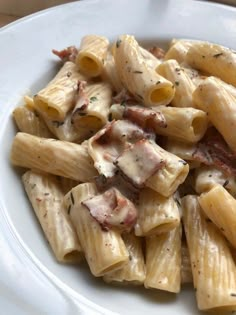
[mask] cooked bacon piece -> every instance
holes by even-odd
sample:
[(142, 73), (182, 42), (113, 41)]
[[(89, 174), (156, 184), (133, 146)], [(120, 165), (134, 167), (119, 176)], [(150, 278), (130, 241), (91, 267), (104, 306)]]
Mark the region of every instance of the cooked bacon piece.
[(64, 49), (59, 51), (54, 49), (52, 50), (53, 54), (55, 54), (57, 56), (64, 62), (68, 61), (75, 62), (76, 57), (78, 53), (78, 49), (74, 46), (70, 46)]
[(159, 170), (164, 167), (165, 163), (164, 161), (156, 151), (154, 147), (150, 141), (144, 139), (139, 141), (132, 145), (124, 151), (116, 161), (115, 163), (122, 173), (126, 177), (137, 187), (142, 187), (148, 178), (150, 177)]
[(113, 102), (116, 103), (125, 104), (123, 103), (128, 104), (136, 104), (137, 102), (137, 101), (124, 87), (118, 94), (113, 97)]
[(155, 137), (153, 134), (147, 133), (140, 128), (136, 125), (126, 120), (119, 120), (117, 121), (113, 121), (109, 123), (102, 129), (93, 136), (89, 141), (89, 152), (94, 161), (94, 165), (98, 172), (108, 178), (112, 177), (116, 174), (117, 167), (113, 164), (123, 151), (133, 143), (137, 142), (138, 140), (150, 138)]
[(93, 197), (89, 199), (82, 202), (83, 205), (87, 207), (90, 212), (91, 216), (101, 225), (103, 229), (108, 230), (113, 227), (118, 228), (122, 230), (130, 231), (136, 222), (137, 216), (137, 211), (133, 203), (119, 192), (116, 188), (112, 188), (101, 194)]
[(203, 163), (207, 165), (213, 165), (223, 170), (227, 174), (236, 176), (236, 154), (230, 149), (225, 141), (219, 132), (215, 128), (211, 128), (207, 133), (203, 139), (198, 143), (196, 150), (193, 154), (194, 159)]
[(118, 140), (122, 143), (124, 144), (125, 142), (128, 146), (128, 144), (137, 142), (138, 140), (145, 139), (155, 139), (155, 135), (153, 133), (144, 131), (138, 126), (127, 120), (119, 120), (115, 122), (114, 123), (112, 127), (111, 134), (112, 139), (116, 141)]
[(134, 123), (135, 123), (144, 129), (150, 129), (155, 131), (155, 127), (157, 126), (159, 127), (166, 128), (167, 124), (164, 116), (161, 112), (155, 111), (149, 108), (145, 108), (140, 106), (126, 106), (124, 112), (123, 116)]
[(114, 176), (110, 178), (105, 177), (103, 174), (101, 174), (94, 178), (97, 187), (100, 192), (103, 192), (113, 187), (114, 188), (118, 189), (124, 196), (133, 202), (137, 201), (139, 197), (139, 188), (134, 186), (131, 182), (126, 180), (126, 178), (120, 174), (120, 173), (117, 169)]
[(85, 92), (85, 88), (87, 84), (87, 82), (85, 81), (79, 81), (78, 84), (77, 95), (76, 93), (75, 100), (75, 106), (73, 110), (72, 115), (71, 122), (74, 123), (74, 120), (77, 115), (84, 115), (84, 112), (89, 104), (89, 99), (86, 93)]
[(165, 55), (165, 51), (161, 48), (156, 46), (154, 46), (150, 48), (149, 47), (148, 51), (153, 54), (156, 58), (161, 59), (163, 59)]

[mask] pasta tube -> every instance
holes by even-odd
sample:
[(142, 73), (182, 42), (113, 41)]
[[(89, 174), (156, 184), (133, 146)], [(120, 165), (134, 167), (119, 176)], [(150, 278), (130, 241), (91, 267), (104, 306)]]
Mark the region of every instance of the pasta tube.
[(236, 196), (236, 186), (235, 177), (233, 176), (227, 176), (224, 172), (219, 169), (218, 169), (213, 166), (203, 166), (200, 168), (195, 170), (194, 179), (194, 188), (198, 194), (209, 191), (212, 188), (217, 184), (219, 184), (223, 186), (226, 190), (228, 190), (231, 195)]
[(166, 121), (166, 128), (163, 128), (157, 125), (155, 127), (155, 132), (162, 135), (175, 138), (182, 141), (186, 142), (193, 142), (191, 143), (197, 142), (203, 137), (207, 129), (208, 125), (208, 119), (207, 115), (204, 111), (193, 108), (181, 108), (173, 107), (159, 106), (156, 110), (162, 113)]
[(53, 137), (52, 133), (50, 132), (45, 123), (39, 115), (32, 109), (32, 110), (25, 106), (18, 106), (13, 112), (13, 116), (19, 130), (26, 133), (40, 137), (51, 138)]
[(196, 290), (197, 303), (200, 310), (213, 310), (215, 309), (225, 311), (235, 310), (236, 305), (235, 295), (236, 289), (236, 268), (231, 253), (225, 240), (216, 227), (210, 222), (206, 218), (202, 212), (197, 200), (197, 196), (191, 195), (182, 198), (184, 226), (189, 250), (192, 269), (194, 286)]
[(37, 93), (34, 97), (34, 101), (36, 109), (40, 112), (44, 113), (51, 119), (57, 121), (62, 121), (65, 119), (66, 115), (73, 106), (74, 99), (77, 91), (78, 85), (78, 81), (85, 79), (78, 71), (76, 66), (73, 62), (67, 61), (63, 66), (51, 82), (43, 89)]
[(35, 108), (35, 106), (34, 101), (32, 97), (28, 95), (25, 95), (24, 98), (25, 106), (30, 110), (34, 110)]
[(123, 35), (117, 40), (114, 51), (114, 57), (117, 70), (122, 82), (127, 89), (134, 95), (137, 100), (142, 102), (146, 106), (151, 107), (149, 106), (165, 105), (169, 103), (174, 98), (175, 89), (172, 83), (161, 76), (155, 72), (155, 70), (150, 68), (146, 63), (143, 57), (138, 44), (134, 37), (129, 35)]
[[(212, 77), (216, 83), (220, 84), (222, 88), (226, 90), (229, 94), (235, 98), (236, 98), (236, 87), (232, 85), (225, 82), (217, 77)], [(201, 85), (200, 84), (204, 83), (204, 80), (209, 77), (207, 77), (202, 75), (197, 75), (192, 79), (195, 86)]]
[(93, 135), (97, 131), (105, 125), (108, 121), (109, 109), (111, 104), (112, 98), (112, 91), (111, 86), (107, 83), (100, 83), (90, 84), (85, 87), (83, 92), (84, 96), (82, 94), (79, 98), (74, 108), (71, 119), (74, 126), (79, 132), (85, 133), (89, 131), (89, 136)]
[(160, 75), (164, 77), (175, 85), (175, 93), (174, 97), (171, 102), (172, 105), (176, 107), (195, 107), (192, 98), (192, 94), (195, 89), (195, 85), (189, 77), (184, 69), (180, 67), (179, 63), (175, 60), (174, 59), (170, 59), (160, 64), (156, 70)]
[[(50, 131), (51, 133), (49, 134), (53, 135), (60, 140), (65, 141), (74, 142), (78, 142), (76, 143), (83, 141), (89, 134), (89, 132), (84, 130), (79, 132), (78, 131), (73, 125), (71, 121), (71, 119), (72, 111), (70, 110), (65, 117), (63, 121), (60, 121), (54, 120), (49, 117), (48, 117), (47, 113), (41, 112), (40, 111), (39, 116), (44, 123)], [(27, 107), (31, 110), (37, 111), (34, 103), (32, 98), (28, 97), (25, 97), (25, 101), (27, 105)], [(46, 138), (50, 138), (54, 136), (49, 136)]]
[(226, 91), (213, 77), (208, 77), (210, 78), (205, 79), (203, 83), (198, 86), (193, 95), (194, 102), (198, 108), (208, 113), (209, 119), (222, 135), (229, 146), (233, 151), (236, 151), (236, 137), (232, 131), (236, 126), (235, 103), (236, 103), (235, 98)]
[(196, 144), (192, 143), (188, 143), (180, 141), (170, 137), (167, 140), (164, 147), (167, 151), (172, 153), (172, 154), (176, 155), (182, 159), (185, 160), (189, 161), (193, 160), (193, 155), (196, 149)]
[(171, 153), (166, 151), (157, 145), (155, 145), (156, 151), (158, 152), (165, 162), (165, 166), (153, 175), (147, 179), (145, 185), (150, 188), (154, 190), (164, 196), (167, 197), (171, 196), (177, 189), (179, 185), (183, 183), (187, 176), (189, 171), (189, 166), (186, 162), (175, 155)]
[(91, 180), (97, 173), (93, 165), (93, 163), (87, 152), (86, 148), (80, 145), (53, 139), (47, 139), (34, 136), (23, 133), (17, 133), (14, 139), (11, 151), (11, 162), (15, 165), (27, 168), (33, 168), (57, 175), (70, 178), (81, 182)]
[(236, 200), (229, 194), (225, 188), (218, 184), (214, 184), (216, 185), (207, 192), (201, 194), (199, 198), (199, 202), (201, 207), (205, 213), (207, 217), (209, 217), (218, 227), (222, 233), (235, 248), (236, 246), (236, 236), (235, 232), (236, 226)]
[(123, 89), (123, 85), (117, 72), (113, 55), (110, 53), (108, 53), (105, 62), (104, 67), (104, 71), (102, 75), (103, 79), (104, 79), (110, 83), (115, 91), (118, 93)]
[(145, 61), (146, 64), (151, 68), (155, 70), (156, 70), (157, 67), (161, 64), (161, 60), (157, 58), (151, 53), (146, 49), (141, 47), (140, 45), (139, 50), (140, 48), (140, 52)]
[(88, 210), (81, 202), (97, 194), (97, 190), (95, 185), (91, 183), (84, 183), (75, 187), (66, 195), (64, 200), (66, 208), (69, 212), (70, 217), (76, 230), (88, 264), (93, 275), (97, 277), (102, 276), (108, 272), (121, 268), (127, 263), (129, 255), (123, 240), (117, 231), (113, 230), (104, 231), (99, 224), (90, 214)]
[(65, 210), (63, 204), (63, 199), (64, 195), (55, 176), (43, 174), (33, 171), (27, 171), (22, 178), (23, 184), (32, 206), (47, 239), (58, 261), (63, 262), (71, 262), (75, 263), (81, 260), (82, 250), (75, 231)]
[(142, 242), (141, 238), (136, 237), (131, 233), (125, 233), (122, 237), (129, 254), (129, 260), (127, 264), (122, 268), (118, 270), (108, 273), (103, 277), (104, 281), (109, 283), (114, 282), (124, 284), (130, 284), (139, 285), (144, 283), (145, 277), (145, 266), (144, 259), (142, 251)]
[(180, 217), (179, 213), (178, 208), (172, 196), (167, 198), (160, 195), (156, 192), (149, 188), (145, 188), (140, 191), (139, 200), (137, 205), (138, 213), (138, 220), (135, 227), (135, 234), (138, 236), (146, 236), (155, 235), (167, 232), (177, 227), (180, 223)]
[(101, 75), (103, 70), (104, 64), (104, 60), (105, 60), (108, 49), (109, 42), (107, 38), (102, 36), (92, 35), (87, 35), (82, 38), (81, 42), (80, 49), (76, 58), (76, 63), (79, 67), (80, 71), (84, 73), (86, 75), (91, 77), (95, 77)]
[(59, 140), (64, 141), (75, 142), (79, 143), (83, 141), (84, 139), (88, 138), (90, 134), (88, 130), (78, 130), (73, 124), (71, 120), (72, 116), (72, 112), (70, 111), (62, 122), (52, 120), (52, 119), (48, 118), (45, 114), (41, 113), (44, 120), (49, 129)]
[(153, 288), (167, 291), (177, 293), (180, 291), (181, 272), (181, 225), (170, 232), (159, 235), (146, 238), (146, 278), (144, 284), (145, 288)]
[(235, 75), (236, 69), (236, 57), (235, 52), (225, 47), (219, 45), (206, 42), (193, 42), (187, 53), (186, 58), (186, 62), (192, 67), (218, 77), (224, 81), (235, 86), (236, 86), (236, 79)]
[(181, 253), (181, 283), (183, 284), (188, 283), (192, 283), (193, 281), (191, 266), (190, 256), (189, 255), (189, 251), (186, 242), (182, 242)]
[(185, 62), (187, 53), (193, 42), (194, 41), (183, 40), (179, 40), (173, 39), (175, 40), (172, 40), (169, 50), (166, 53), (164, 57), (164, 60), (174, 59), (178, 62), (180, 63)]

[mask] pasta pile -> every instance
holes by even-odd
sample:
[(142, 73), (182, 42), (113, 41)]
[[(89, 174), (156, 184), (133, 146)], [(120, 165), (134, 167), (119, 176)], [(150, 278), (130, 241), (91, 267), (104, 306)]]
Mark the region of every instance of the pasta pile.
[(113, 45), (103, 36), (88, 35), (83, 38), (79, 49), (73, 46), (61, 51), (53, 51), (63, 62), (61, 69), (48, 85), (33, 97), (25, 96), (25, 105), (15, 108), (13, 115), (19, 130), (13, 141), (11, 153), (11, 164), (28, 169), (22, 177), (23, 185), (47, 239), (58, 261), (76, 263), (85, 257), (92, 274), (109, 282), (133, 284), (176, 293), (180, 292), (181, 283), (193, 283), (199, 310), (236, 310), (236, 267), (235, 263), (236, 233), (236, 166), (234, 162), (236, 155), (236, 138), (233, 131), (236, 126), (236, 52), (224, 47), (206, 42), (183, 40), (173, 40), (167, 53), (156, 46), (148, 50), (141, 47), (133, 36), (121, 35)]

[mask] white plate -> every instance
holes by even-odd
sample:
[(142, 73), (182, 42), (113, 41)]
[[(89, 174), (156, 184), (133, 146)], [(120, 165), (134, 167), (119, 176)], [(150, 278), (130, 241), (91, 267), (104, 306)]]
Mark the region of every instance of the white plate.
[(78, 45), (82, 36), (86, 34), (103, 34), (113, 39), (119, 34), (125, 33), (134, 34), (140, 40), (164, 43), (174, 37), (180, 37), (210, 40), (236, 49), (236, 10), (229, 7), (187, 0), (176, 1), (140, 0), (102, 0), (92, 0), (68, 4), (34, 14), (1, 29), (0, 34), (0, 142), (1, 146), (0, 167), (0, 248), (1, 252), (0, 265), (0, 296), (1, 314), (15, 314), (19, 315), (56, 314), (120, 314), (124, 315), (159, 314), (199, 314), (197, 310), (193, 290), (186, 287), (178, 297), (159, 292), (130, 287), (111, 287), (92, 277), (85, 266), (72, 267), (58, 264), (54, 259), (31, 209), (25, 197), (19, 176), (9, 163), (9, 153), (12, 140), (16, 131), (11, 118), (12, 109), (21, 102), (23, 95), (29, 91), (33, 94), (39, 89), (54, 75), (56, 67), (56, 59), (50, 52), (52, 48), (60, 49), (72, 44)]

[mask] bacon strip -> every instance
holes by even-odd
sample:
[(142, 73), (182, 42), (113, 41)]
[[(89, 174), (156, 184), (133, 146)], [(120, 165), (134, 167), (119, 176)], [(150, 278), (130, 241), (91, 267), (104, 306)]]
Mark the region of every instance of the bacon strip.
[(64, 62), (68, 61), (75, 62), (76, 57), (78, 53), (78, 49), (74, 46), (70, 46), (64, 49), (59, 51), (54, 49), (52, 50), (53, 54), (55, 54), (57, 56)]
[(144, 129), (150, 129), (155, 131), (156, 126), (160, 127), (165, 128), (167, 127), (166, 120), (164, 116), (161, 112), (155, 111), (149, 108), (145, 108), (140, 106), (126, 106), (124, 112), (123, 116), (134, 123), (135, 123), (139, 126)]
[(104, 230), (108, 230), (113, 227), (119, 228), (123, 231), (130, 231), (136, 222), (137, 218), (137, 211), (134, 205), (130, 200), (125, 197), (115, 188), (112, 188), (101, 194), (93, 197), (89, 199), (82, 202), (83, 205), (87, 207), (90, 212), (91, 216), (99, 223)]
[(139, 140), (144, 139), (149, 139), (155, 137), (153, 134), (144, 132), (141, 128), (127, 120), (119, 120), (117, 121), (113, 121), (109, 123), (89, 140), (89, 152), (95, 163), (94, 164), (95, 168), (97, 168), (98, 172), (108, 178), (110, 178), (114, 176), (118, 168), (113, 164), (123, 151), (131, 145)]
[(165, 52), (162, 48), (155, 46), (152, 47), (147, 50), (154, 55), (157, 59), (163, 59), (165, 55)]
[(75, 103), (76, 103), (72, 113), (71, 123), (73, 124), (75, 119), (77, 115), (84, 115), (84, 111), (85, 111), (89, 104), (89, 99), (86, 93), (85, 92), (85, 88), (87, 84), (87, 82), (85, 81), (79, 81), (78, 84), (78, 88), (77, 93), (75, 99)]
[(195, 151), (193, 154), (193, 159), (199, 161), (207, 165), (213, 165), (217, 167), (229, 175), (233, 175), (236, 176), (236, 154), (230, 149), (225, 141), (218, 131), (214, 128), (211, 128), (207, 133), (203, 139), (199, 142)]
[(148, 140), (144, 139), (139, 141), (132, 145), (122, 153), (115, 163), (122, 173), (137, 187), (142, 187), (148, 178), (150, 177), (159, 170), (164, 167), (165, 163), (164, 161), (156, 151), (153, 145)]
[(137, 101), (124, 87), (118, 94), (113, 97), (113, 101), (114, 103), (118, 103), (123, 104), (123, 103), (128, 104), (136, 104), (137, 102)]

